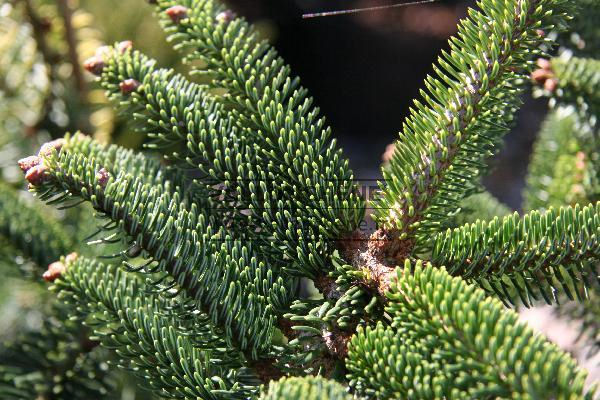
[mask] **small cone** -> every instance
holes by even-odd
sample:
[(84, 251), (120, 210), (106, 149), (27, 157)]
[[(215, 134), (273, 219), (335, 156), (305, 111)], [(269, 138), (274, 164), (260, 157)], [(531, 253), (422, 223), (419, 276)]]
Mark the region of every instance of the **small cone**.
[(127, 95), (135, 91), (140, 86), (140, 82), (134, 79), (126, 79), (119, 84), (122, 94)]
[(225, 10), (227, 11), (220, 12), (215, 18), (218, 23), (222, 23), (223, 24), (228, 23), (235, 19), (235, 14), (230, 10)]
[(121, 55), (125, 53), (129, 50), (132, 49), (133, 45), (132, 41), (128, 40), (120, 42), (117, 46), (117, 49)]
[(93, 56), (85, 61), (83, 65), (85, 70), (97, 76), (101, 75), (105, 65), (104, 61), (100, 57), (96, 56)]
[(96, 174), (95, 176), (97, 181), (97, 184), (104, 188), (106, 185), (110, 177), (110, 175), (106, 169), (105, 168), (101, 168)]
[(181, 20), (188, 18), (188, 9), (185, 7), (180, 5), (176, 5), (169, 8), (165, 11), (166, 13), (172, 21), (173, 23), (177, 24), (181, 22)]

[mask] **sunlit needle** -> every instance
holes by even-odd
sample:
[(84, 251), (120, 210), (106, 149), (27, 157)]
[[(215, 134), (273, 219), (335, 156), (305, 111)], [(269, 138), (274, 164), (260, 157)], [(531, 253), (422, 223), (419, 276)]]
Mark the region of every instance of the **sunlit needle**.
[(414, 1), (403, 3), (388, 5), (379, 6), (363, 8), (340, 10), (305, 14), (301, 17), (304, 19), (320, 17), (342, 15), (346, 14), (350, 14), (362, 12), (375, 11), (406, 6), (430, 3), (434, 2), (439, 0), (421, 0), (417, 1)]

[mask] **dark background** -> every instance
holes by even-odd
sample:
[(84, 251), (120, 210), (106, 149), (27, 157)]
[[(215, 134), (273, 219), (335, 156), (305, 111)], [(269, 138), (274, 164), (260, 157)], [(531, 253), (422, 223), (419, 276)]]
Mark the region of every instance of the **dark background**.
[[(431, 64), (436, 60), (442, 48), (447, 48), (447, 39), (455, 33), (458, 20), (466, 15), (467, 8), (475, 5), (475, 1), (459, 1), (445, 0), (434, 3), (342, 16), (302, 19), (303, 13), (393, 4), (393, 1), (353, 0), (227, 0), (233, 9), (265, 29), (275, 46), (309, 90), (333, 129), (333, 136), (338, 140), (359, 179), (380, 178), (379, 165), (386, 145), (395, 140), (414, 98), (417, 98), (426, 75), (432, 72)], [(507, 137), (506, 146), (493, 161), (495, 166), (493, 173), (485, 179), (485, 184), (495, 195), (515, 209), (520, 207), (523, 183), (532, 143), (546, 108), (545, 102), (533, 100), (528, 92), (524, 97), (525, 103), (518, 116), (517, 124)]]

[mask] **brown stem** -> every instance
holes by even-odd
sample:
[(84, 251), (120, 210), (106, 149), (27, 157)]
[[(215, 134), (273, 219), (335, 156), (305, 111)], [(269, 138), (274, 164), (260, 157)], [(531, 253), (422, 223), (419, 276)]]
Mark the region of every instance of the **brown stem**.
[(72, 18), (73, 12), (67, 1), (69, 0), (57, 0), (57, 6), (63, 20), (65, 32), (65, 37), (68, 47), (68, 58), (72, 66), (73, 76), (75, 80), (76, 86), (82, 100), (85, 100), (86, 85), (79, 62), (79, 58), (77, 50), (77, 41), (74, 29), (72, 23)]
[(60, 60), (60, 56), (49, 47), (46, 39), (46, 35), (49, 29), (48, 22), (39, 16), (36, 12), (31, 1), (32, 0), (22, 0), (24, 4), (27, 17), (32, 27), (33, 35), (39, 50), (46, 64), (50, 66), (54, 65)]

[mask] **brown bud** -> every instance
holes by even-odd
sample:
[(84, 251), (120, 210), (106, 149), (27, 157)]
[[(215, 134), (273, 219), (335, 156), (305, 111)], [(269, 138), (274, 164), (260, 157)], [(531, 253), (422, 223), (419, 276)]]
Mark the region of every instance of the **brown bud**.
[(97, 184), (101, 186), (101, 187), (105, 187), (110, 177), (110, 176), (109, 172), (104, 168), (102, 168), (96, 173), (95, 177), (97, 181)]
[(176, 5), (169, 8), (165, 11), (166, 13), (172, 21), (172, 22), (176, 24), (180, 23), (181, 20), (188, 18), (188, 9), (185, 7), (180, 5)]
[(76, 252), (72, 252), (65, 257), (65, 261), (67, 264), (71, 264), (72, 263), (78, 258), (78, 254)]
[(62, 262), (58, 261), (57, 262), (51, 263), (48, 267), (47, 271), (45, 271), (43, 275), (43, 279), (48, 282), (53, 282), (58, 278), (66, 271), (66, 267)]
[(235, 13), (234, 13), (230, 10), (226, 10), (224, 11), (219, 13), (215, 18), (218, 23), (222, 23), (222, 24), (231, 22), (235, 17)]
[(553, 77), (553, 73), (551, 71), (544, 69), (537, 69), (532, 72), (531, 77), (533, 81), (539, 84), (543, 84), (549, 79)]
[(544, 83), (544, 89), (550, 92), (554, 92), (556, 89), (558, 85), (558, 80), (554, 78), (549, 78), (551, 79), (547, 79)]
[(84, 69), (93, 74), (97, 76), (100, 76), (105, 66), (103, 59), (97, 56), (93, 56), (85, 61), (83, 67), (84, 65)]
[(117, 46), (117, 49), (121, 55), (125, 53), (129, 50), (132, 49), (133, 45), (132, 41), (128, 40), (120, 42)]
[(122, 94), (127, 95), (131, 93), (136, 90), (140, 86), (140, 82), (134, 79), (126, 79), (119, 84)]
[(45, 157), (51, 155), (53, 151), (60, 152), (65, 143), (65, 139), (64, 138), (60, 138), (46, 143), (41, 147), (38, 153), (38, 156), (43, 157)]
[(535, 32), (541, 37), (542, 37), (542, 38), (546, 36), (546, 32), (545, 31), (541, 29), (537, 29)]
[(23, 172), (26, 172), (33, 167), (34, 167), (40, 164), (41, 160), (38, 156), (30, 156), (25, 158), (18, 160), (18, 164), (20, 168)]
[(387, 145), (386, 149), (383, 155), (382, 154), (382, 159), (384, 162), (388, 162), (391, 161), (395, 151), (395, 144), (390, 144), (388, 145)]
[(538, 58), (536, 63), (538, 67), (547, 70), (552, 70), (552, 65), (550, 61), (546, 59), (542, 58)]
[(29, 169), (26, 173), (25, 177), (28, 182), (33, 186), (37, 186), (41, 184), (46, 180), (47, 176), (47, 167), (42, 164), (33, 167)]

